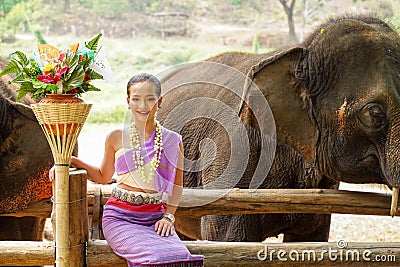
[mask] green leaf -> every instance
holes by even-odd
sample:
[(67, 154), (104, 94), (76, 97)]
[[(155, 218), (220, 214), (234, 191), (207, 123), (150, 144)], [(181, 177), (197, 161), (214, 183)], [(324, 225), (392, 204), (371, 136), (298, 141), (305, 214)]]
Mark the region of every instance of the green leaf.
[(17, 61), (17, 60), (14, 59), (9, 62), (0, 74), (0, 77), (7, 74), (16, 73), (21, 72), (21, 69)]
[(91, 84), (87, 83), (84, 84), (82, 84), (82, 88), (84, 92), (93, 91), (100, 91), (102, 90), (96, 87)]
[(86, 72), (86, 73), (92, 80), (97, 79), (103, 79), (103, 76), (97, 72), (92, 69), (88, 69)]
[(23, 52), (19, 51), (16, 51), (12, 54), (16, 54), (20, 60), (22, 66), (25, 66), (29, 64), (29, 61), (27, 57)]
[(22, 91), (18, 91), (18, 95), (16, 101), (18, 101), (22, 99), (27, 93), (28, 92)]
[(21, 83), (21, 85), (19, 89), (16, 90), (19, 92), (25, 92), (25, 94), (28, 93), (32, 93), (36, 91), (36, 90), (32, 85), (30, 82), (25, 82)]
[(82, 66), (76, 66), (75, 70), (71, 73), (69, 78), (63, 82), (63, 86), (65, 91), (69, 91), (71, 89), (78, 87), (83, 83), (84, 77), (84, 71)]
[(92, 50), (97, 51), (97, 48), (99, 40), (102, 35), (100, 32), (98, 35), (91, 40), (86, 44), (85, 44), (88, 49)]
[(15, 76), (15, 78), (8, 82), (11, 83), (22, 83), (22, 82), (27, 80), (27, 78), (25, 74), (21, 72), (19, 73)]
[(91, 58), (86, 58), (88, 59), (82, 60), (83, 61), (79, 62), (79, 65), (85, 66), (86, 64), (90, 64), (92, 60)]
[(46, 88), (49, 84), (44, 82), (38, 81), (33, 81), (32, 83), (32, 87), (35, 88)]

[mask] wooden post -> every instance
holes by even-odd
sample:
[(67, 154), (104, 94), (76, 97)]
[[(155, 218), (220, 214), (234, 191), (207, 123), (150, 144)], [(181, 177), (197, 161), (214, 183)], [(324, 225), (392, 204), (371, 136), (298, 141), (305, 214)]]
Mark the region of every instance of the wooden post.
[(69, 227), (70, 255), (70, 266), (77, 267), (82, 267), (86, 266), (86, 246), (88, 239), (88, 218), (87, 197), (86, 193), (87, 189), (87, 183), (86, 172), (82, 170), (77, 171), (70, 172), (70, 186), (69, 195), (70, 199), (69, 220)]
[(55, 233), (56, 255), (55, 262), (56, 266), (69, 267), (70, 255), (69, 230), (69, 170), (68, 166), (56, 166), (55, 173), (56, 174), (55, 185), (56, 190), (54, 192), (55, 198), (54, 196), (55, 206), (54, 204), (55, 212), (55, 220), (56, 226)]
[[(60, 190), (55, 190), (53, 185), (53, 189), (56, 195), (53, 207), (52, 221), (53, 223), (53, 231), (55, 234), (55, 242), (56, 255), (56, 267), (59, 263), (65, 266), (80, 267), (86, 266), (86, 244), (88, 240), (88, 225), (87, 190), (86, 170), (79, 170), (69, 173), (68, 188), (63, 188), (62, 193), (64, 194), (68, 194), (68, 201), (58, 202), (57, 199)], [(57, 239), (58, 235), (62, 235), (61, 239)], [(56, 215), (61, 214), (61, 218)], [(59, 176), (55, 181), (59, 180)]]
[(41, 103), (32, 105), (32, 109), (44, 133), (52, 151), (55, 165), (55, 172), (56, 176), (54, 193), (55, 197), (55, 213), (56, 229), (55, 233), (56, 249), (55, 263), (57, 267), (70, 267), (71, 240), (69, 238), (70, 231), (69, 206), (71, 203), (69, 197), (69, 167), (70, 159), (78, 137), (91, 107), (91, 104), (85, 104), (80, 101), (76, 103), (61, 102), (57, 103), (50, 102), (46, 103)]

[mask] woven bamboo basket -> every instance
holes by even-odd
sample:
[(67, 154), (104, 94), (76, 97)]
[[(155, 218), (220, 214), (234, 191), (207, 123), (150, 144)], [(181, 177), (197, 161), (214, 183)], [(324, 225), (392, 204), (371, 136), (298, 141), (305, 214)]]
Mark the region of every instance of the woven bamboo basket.
[(55, 232), (56, 252), (55, 266), (70, 267), (70, 252), (71, 248), (69, 244), (69, 163), (80, 132), (91, 108), (92, 104), (76, 103), (70, 103), (66, 104), (58, 103), (48, 104), (46, 103), (32, 104), (33, 111), (43, 131), (50, 146), (53, 155), (55, 166), (55, 181), (53, 213), (55, 216), (55, 229), (52, 230)]

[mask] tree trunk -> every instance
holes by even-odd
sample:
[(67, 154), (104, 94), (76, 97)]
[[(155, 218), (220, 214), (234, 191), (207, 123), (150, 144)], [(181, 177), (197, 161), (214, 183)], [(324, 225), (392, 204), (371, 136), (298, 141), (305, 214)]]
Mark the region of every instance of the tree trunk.
[(288, 1), (284, 0), (279, 0), (281, 3), (284, 9), (286, 14), (287, 14), (289, 30), (289, 39), (291, 43), (294, 43), (298, 41), (295, 31), (295, 27), (293, 19), (293, 13), (294, 7), (296, 0), (292, 0), (289, 5)]

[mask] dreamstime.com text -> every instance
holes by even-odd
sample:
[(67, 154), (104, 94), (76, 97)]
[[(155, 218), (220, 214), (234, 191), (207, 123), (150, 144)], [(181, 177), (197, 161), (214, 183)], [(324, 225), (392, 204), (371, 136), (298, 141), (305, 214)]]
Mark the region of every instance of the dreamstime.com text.
[(348, 244), (345, 240), (339, 240), (336, 244), (337, 247), (320, 250), (292, 250), (288, 251), (281, 249), (278, 250), (269, 248), (266, 243), (263, 249), (259, 250), (257, 254), (258, 260), (263, 261), (271, 261), (275, 260), (282, 261), (311, 261), (315, 262), (327, 260), (333, 262), (337, 261), (346, 262), (396, 262), (396, 255), (373, 255), (373, 251), (369, 249), (358, 249), (354, 248), (350, 249), (347, 248)]

